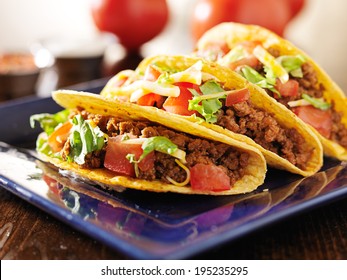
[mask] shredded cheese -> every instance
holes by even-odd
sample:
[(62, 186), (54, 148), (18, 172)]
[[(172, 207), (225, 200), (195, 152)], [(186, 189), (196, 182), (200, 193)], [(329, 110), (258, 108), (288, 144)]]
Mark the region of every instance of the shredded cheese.
[(289, 79), (289, 75), (288, 73), (274, 57), (261, 46), (259, 45), (254, 48), (253, 53), (258, 60), (273, 71), (274, 73), (280, 80), (283, 84), (287, 82)]
[(287, 103), (289, 107), (307, 106), (311, 105), (313, 105), (306, 100), (304, 99), (298, 99), (300, 100), (291, 101)]
[(182, 150), (177, 148), (175, 152), (170, 155), (178, 159), (183, 163), (186, 164), (186, 152)]
[(141, 144), (141, 145), (148, 139), (146, 138), (133, 138), (125, 140), (124, 140), (121, 142), (128, 144)]
[(202, 72), (202, 80), (203, 82), (209, 80), (213, 80), (217, 82), (221, 82), (220, 81), (218, 78), (211, 74), (204, 72)]
[(144, 96), (148, 94), (150, 92), (146, 92), (141, 88), (140, 88), (136, 90), (131, 94), (130, 98), (130, 102), (137, 102), (138, 100), (139, 99)]
[(190, 170), (179, 160), (175, 159), (175, 162), (185, 171), (187, 175), (185, 180), (184, 181), (180, 183), (174, 180), (168, 176), (166, 176), (166, 179), (171, 183), (177, 186), (183, 187), (183, 186), (187, 185), (190, 181)]
[(237, 61), (250, 55), (244, 47), (240, 45), (237, 45), (229, 51), (226, 55), (219, 59), (218, 63), (224, 66), (229, 66), (230, 64), (231, 63)]
[[(125, 94), (129, 94), (131, 97), (129, 98), (133, 101), (131, 102), (136, 102), (140, 97), (149, 93), (153, 93), (164, 96), (173, 97), (178, 97), (180, 93), (180, 90), (178, 86), (167, 84), (164, 85), (156, 82), (147, 81), (143, 80), (139, 80), (128, 86), (124, 88), (122, 88), (122, 90)], [(142, 93), (138, 93), (140, 92), (137, 90), (142, 90)]]
[(171, 79), (174, 83), (177, 82), (188, 82), (193, 83), (199, 85), (202, 83), (202, 69), (203, 65), (202, 61), (199, 60), (199, 61), (195, 63), (195, 64), (183, 71), (175, 73), (170, 75), (170, 81)]

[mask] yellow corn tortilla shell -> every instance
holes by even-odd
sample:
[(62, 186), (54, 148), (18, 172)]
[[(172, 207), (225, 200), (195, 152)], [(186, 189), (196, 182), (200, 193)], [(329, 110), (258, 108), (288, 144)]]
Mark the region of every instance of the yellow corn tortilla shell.
[[(222, 23), (207, 31), (199, 40), (197, 44), (197, 50), (201, 49), (202, 51), (210, 42), (225, 42), (232, 49), (237, 43), (245, 41), (260, 41), (266, 49), (270, 47), (279, 51), (279, 55), (295, 55), (302, 54), (313, 67), (317, 75), (318, 80), (325, 88), (323, 96), (330, 104), (334, 100), (336, 111), (342, 114), (341, 122), (347, 127), (347, 110), (346, 97), (341, 89), (317, 63), (304, 52), (295, 46), (290, 42), (280, 37), (274, 33), (262, 27), (255, 25), (247, 25), (229, 22), (227, 23)], [(336, 158), (340, 160), (347, 160), (347, 149), (336, 142), (330, 140), (321, 135), (317, 130), (310, 126), (322, 143), (325, 155)]]
[[(286, 170), (290, 172), (306, 176), (316, 173), (321, 167), (323, 163), (323, 152), (322, 145), (313, 131), (300, 119), (292, 112), (284, 106), (273, 99), (262, 89), (250, 83), (240, 75), (229, 69), (212, 62), (208, 62), (200, 58), (185, 56), (164, 56), (158, 56), (148, 57), (141, 62), (137, 69), (138, 72), (144, 72), (148, 65), (154, 64), (160, 67), (182, 71), (195, 63), (199, 60), (203, 60), (203, 67), (202, 71), (211, 74), (224, 84), (225, 88), (236, 89), (248, 88), (250, 93), (250, 98), (254, 106), (260, 108), (273, 115), (273, 116), (282, 127), (296, 129), (305, 140), (308, 149), (312, 149), (313, 153), (305, 169), (301, 169), (291, 163), (287, 160), (255, 143), (252, 139), (244, 135), (232, 132), (218, 125), (200, 121), (193, 116), (177, 116), (181, 119), (188, 120), (195, 123), (199, 123), (205, 127), (247, 144), (255, 147), (261, 151), (264, 155), (268, 164), (273, 167)], [(104, 89), (103, 94), (107, 94)]]
[(218, 192), (208, 191), (198, 191), (192, 190), (189, 186), (181, 187), (159, 181), (150, 181), (122, 176), (118, 176), (114, 173), (106, 169), (89, 169), (83, 168), (76, 164), (67, 162), (56, 158), (44, 157), (45, 160), (62, 169), (71, 171), (75, 174), (92, 181), (99, 182), (103, 187), (112, 189), (122, 187), (155, 192), (172, 192), (186, 194), (223, 195), (241, 194), (250, 192), (254, 190), (264, 182), (266, 171), (266, 162), (263, 156), (257, 149), (199, 125), (172, 115), (152, 107), (144, 107), (129, 103), (108, 100), (97, 94), (64, 90), (53, 92), (53, 98), (57, 103), (65, 108), (72, 109), (77, 107), (81, 107), (91, 113), (109, 116), (117, 116), (131, 120), (149, 120), (172, 129), (203, 138), (224, 143), (242, 151), (249, 153), (249, 164), (245, 169), (245, 175), (233, 185), (230, 190)]

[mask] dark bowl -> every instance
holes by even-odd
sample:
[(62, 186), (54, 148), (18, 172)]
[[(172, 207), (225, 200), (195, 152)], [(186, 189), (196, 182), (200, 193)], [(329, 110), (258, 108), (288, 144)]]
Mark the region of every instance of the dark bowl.
[(58, 75), (58, 82), (57, 87), (60, 88), (92, 80), (97, 79), (102, 77), (102, 71), (103, 55), (97, 55), (99, 56), (83, 57), (55, 57), (55, 67), (57, 71)]
[(36, 66), (34, 56), (29, 53), (7, 53), (5, 54), (0, 54), (0, 101), (4, 101), (7, 100), (35, 94), (36, 92), (36, 87), (40, 73), (40, 69)]

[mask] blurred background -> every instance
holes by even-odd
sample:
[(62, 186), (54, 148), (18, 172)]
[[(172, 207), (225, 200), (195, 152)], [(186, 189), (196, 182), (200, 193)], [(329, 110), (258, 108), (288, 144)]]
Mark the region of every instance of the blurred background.
[(48, 96), (55, 88), (66, 88), (79, 83), (101, 78), (107, 78), (125, 68), (134, 68), (143, 56), (158, 54), (188, 54), (193, 50), (195, 42), (204, 31), (221, 21), (235, 21), (260, 24), (287, 38), (306, 52), (321, 65), (342, 89), (347, 93), (347, 81), (344, 76), (347, 69), (347, 58), (345, 50), (347, 45), (346, 27), (347, 19), (345, 13), (347, 6), (347, 1), (343, 0), (125, 0), (0, 0), (0, 102), (29, 95)]

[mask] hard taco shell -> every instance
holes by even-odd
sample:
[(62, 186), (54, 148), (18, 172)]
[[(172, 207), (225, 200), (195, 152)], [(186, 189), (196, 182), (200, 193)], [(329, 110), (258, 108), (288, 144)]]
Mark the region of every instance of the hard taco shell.
[(249, 160), (249, 164), (246, 168), (245, 175), (232, 186), (230, 190), (218, 192), (208, 191), (194, 191), (189, 186), (181, 187), (157, 181), (150, 181), (122, 176), (118, 176), (114, 173), (104, 168), (100, 169), (89, 169), (83, 168), (76, 164), (64, 161), (56, 158), (44, 157), (45, 160), (64, 170), (68, 170), (81, 177), (98, 183), (105, 188), (114, 189), (120, 187), (157, 192), (172, 192), (186, 194), (225, 195), (240, 194), (250, 192), (254, 190), (264, 182), (266, 171), (266, 163), (262, 154), (255, 148), (219, 133), (215, 132), (197, 124), (154, 108), (145, 107), (123, 102), (108, 100), (98, 95), (90, 93), (62, 90), (53, 93), (53, 98), (57, 103), (65, 108), (72, 109), (80, 107), (91, 113), (109, 116), (117, 116), (131, 120), (149, 120), (172, 129), (203, 138), (224, 143), (246, 152), (250, 155)]
[[(292, 112), (283, 105), (277, 102), (272, 98), (261, 88), (252, 84), (235, 72), (229, 69), (212, 62), (203, 61), (203, 72), (210, 74), (214, 76), (223, 83), (226, 88), (237, 89), (248, 88), (250, 93), (250, 100), (254, 106), (260, 108), (273, 115), (279, 124), (286, 128), (293, 128), (299, 132), (305, 140), (308, 149), (313, 149), (312, 155), (305, 169), (301, 169), (291, 163), (287, 160), (255, 143), (252, 139), (244, 135), (233, 132), (215, 124), (204, 122), (192, 116), (180, 116), (167, 113), (168, 117), (182, 120), (186, 120), (205, 127), (228, 137), (255, 147), (261, 151), (265, 157), (268, 164), (273, 167), (286, 170), (290, 172), (306, 176), (314, 174), (321, 168), (323, 161), (323, 153), (322, 146), (316, 135), (312, 131), (309, 127)], [(202, 59), (200, 58), (185, 56), (167, 56), (163, 55), (159, 56), (148, 57), (141, 62), (137, 69), (138, 72), (144, 72), (148, 65), (153, 64), (163, 68), (174, 69), (178, 71), (182, 71)], [(103, 92), (107, 96), (107, 85)], [(146, 108), (147, 111), (155, 108)]]
[[(346, 97), (341, 89), (318, 64), (303, 51), (298, 48), (291, 43), (272, 32), (262, 27), (255, 25), (248, 25), (230, 22), (226, 23), (222, 23), (209, 30), (201, 37), (197, 43), (197, 50), (203, 50), (206, 46), (212, 42), (221, 42), (226, 43), (231, 50), (237, 43), (248, 41), (260, 41), (266, 49), (271, 47), (279, 52), (279, 55), (296, 55), (300, 54), (304, 56), (308, 62), (312, 65), (317, 75), (318, 80), (325, 88), (323, 95), (324, 99), (329, 103), (334, 102), (336, 111), (342, 114), (341, 122), (347, 127), (347, 114)], [(322, 143), (325, 155), (336, 158), (340, 160), (347, 160), (347, 149), (339, 144), (324, 137), (316, 130), (310, 126), (321, 142)]]

